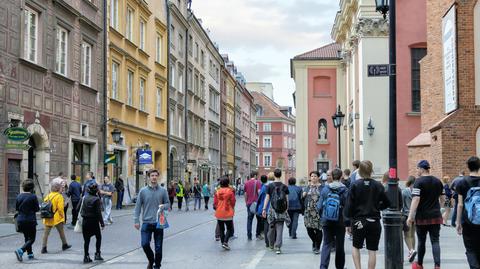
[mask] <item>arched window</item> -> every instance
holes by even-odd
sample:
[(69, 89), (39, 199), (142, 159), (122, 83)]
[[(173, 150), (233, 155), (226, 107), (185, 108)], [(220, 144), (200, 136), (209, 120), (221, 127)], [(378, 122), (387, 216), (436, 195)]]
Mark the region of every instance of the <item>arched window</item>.
[(256, 116), (263, 116), (264, 114), (263, 107), (257, 104), (255, 106), (257, 111), (256, 114)]
[(475, 59), (474, 63), (475, 73), (475, 103), (476, 105), (480, 105), (480, 2), (477, 1), (477, 2), (474, 8), (474, 55)]
[(321, 140), (327, 140), (327, 121), (324, 119), (320, 119), (318, 122), (318, 139)]

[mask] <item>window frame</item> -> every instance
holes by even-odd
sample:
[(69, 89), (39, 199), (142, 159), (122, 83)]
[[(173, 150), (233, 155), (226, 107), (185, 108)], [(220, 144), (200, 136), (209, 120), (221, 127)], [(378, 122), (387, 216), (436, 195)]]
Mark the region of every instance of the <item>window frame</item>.
[(132, 106), (133, 106), (133, 91), (134, 73), (132, 70), (128, 69), (127, 72), (127, 105)]
[[(34, 63), (38, 63), (38, 42), (39, 12), (36, 11), (28, 6), (25, 6), (24, 9), (24, 32), (23, 36), (24, 40), (24, 59)], [(34, 16), (33, 47), (33, 60), (32, 57), (32, 42), (31, 19), (30, 19), (33, 14)]]
[(266, 132), (271, 132), (272, 128), (271, 130), (271, 123), (263, 123), (263, 131)]
[(157, 32), (156, 41), (156, 62), (161, 63), (162, 59), (162, 47), (163, 39), (162, 35)]
[[(56, 39), (55, 68), (55, 72), (64, 76), (67, 76), (68, 72), (68, 45), (69, 33), (67, 29), (57, 24), (56, 29)], [(65, 40), (61, 40), (62, 36), (62, 33), (64, 33)], [(64, 45), (64, 50), (62, 51), (61, 41)], [(62, 57), (64, 57), (63, 60), (63, 66), (62, 65)], [(62, 72), (62, 66), (63, 70)]]
[(159, 86), (157, 86), (156, 91), (156, 117), (162, 118), (162, 88)]
[[(266, 152), (264, 152), (263, 155), (263, 166), (266, 167), (271, 167), (273, 162), (272, 161), (272, 153)], [(269, 157), (269, 162), (267, 166), (266, 157)]]
[(141, 19), (140, 20), (139, 25), (140, 31), (139, 35), (140, 35), (139, 47), (140, 49), (145, 51), (146, 50), (145, 46), (146, 42), (146, 24), (145, 20)]
[(118, 4), (119, 0), (111, 0), (110, 5), (110, 26), (113, 28), (118, 30), (118, 14), (119, 16), (118, 8)]
[[(421, 87), (420, 83), (421, 79), (421, 71), (419, 61), (425, 57), (427, 53), (427, 48), (410, 48), (411, 58), (411, 112), (421, 112)], [(419, 85), (417, 90), (416, 85)], [(422, 55), (423, 53), (423, 57), (419, 57)], [(416, 78), (418, 74), (418, 79)], [(418, 96), (418, 100), (416, 100), (417, 98)]]
[(126, 11), (126, 22), (125, 20), (126, 25), (125, 34), (125, 38), (133, 42), (133, 25), (134, 15), (134, 11), (131, 7), (127, 6)]
[[(118, 94), (118, 77), (119, 79), (118, 73), (120, 68), (120, 64), (117, 62), (113, 60), (112, 61), (112, 65), (111, 80), (112, 86), (111, 90), (112, 90), (111, 94), (112, 94), (111, 98), (117, 100), (119, 99)], [(116, 66), (116, 68), (113, 67)], [(115, 71), (113, 70), (116, 69)], [(115, 78), (115, 82), (114, 80)]]
[[(264, 137), (263, 135), (262, 144), (263, 142), (262, 147), (265, 148), (272, 148), (272, 136), (270, 135), (265, 135)], [(269, 141), (268, 146), (266, 142), (266, 141), (268, 140)]]
[[(91, 77), (92, 73), (91, 71), (92, 67), (91, 63), (92, 57), (92, 48), (93, 46), (89, 43), (83, 40), (82, 44), (81, 69), (81, 84), (85, 85), (90, 87), (92, 78)], [(86, 57), (87, 53), (87, 49), (88, 51), (88, 59)], [(86, 69), (88, 69), (88, 73), (87, 71)]]
[(141, 77), (139, 81), (139, 109), (142, 111), (146, 111), (145, 97), (146, 79), (142, 77)]

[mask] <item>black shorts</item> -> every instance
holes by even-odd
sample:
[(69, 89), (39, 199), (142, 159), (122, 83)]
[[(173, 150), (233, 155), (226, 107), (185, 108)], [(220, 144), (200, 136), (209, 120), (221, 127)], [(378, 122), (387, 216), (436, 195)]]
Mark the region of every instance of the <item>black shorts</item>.
[(382, 229), (381, 227), (380, 220), (376, 219), (372, 221), (373, 220), (368, 220), (362, 219), (364, 220), (356, 220), (352, 222), (353, 247), (358, 249), (362, 249), (365, 241), (366, 241), (366, 246), (367, 250), (376, 251), (378, 250), (379, 243)]

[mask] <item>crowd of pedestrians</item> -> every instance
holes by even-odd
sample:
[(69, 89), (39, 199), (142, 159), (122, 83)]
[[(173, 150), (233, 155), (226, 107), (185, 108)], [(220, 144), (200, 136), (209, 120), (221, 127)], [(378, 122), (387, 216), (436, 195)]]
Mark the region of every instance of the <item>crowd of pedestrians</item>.
[[(283, 233), (286, 225), (290, 239), (297, 239), (298, 222), (301, 216), (312, 245), (312, 253), (320, 255), (320, 269), (329, 269), (331, 253), (335, 253), (334, 267), (338, 269), (345, 268), (345, 244), (352, 244), (352, 258), (356, 269), (361, 269), (360, 250), (365, 247), (368, 251), (368, 269), (376, 268), (376, 258), (382, 231), (382, 211), (394, 204), (386, 196), (387, 176), (380, 182), (373, 178), (373, 164), (369, 161), (353, 161), (352, 170), (311, 171), (308, 180), (303, 186), (294, 178), (289, 178), (286, 185), (279, 168), (265, 176), (252, 172), (249, 179), (242, 186), (247, 217), (247, 240), (253, 240), (254, 232), (256, 240), (265, 242), (266, 248), (282, 255)], [(412, 269), (422, 269), (426, 253), (427, 235), (431, 240), (434, 269), (439, 269), (441, 265), (440, 232), (442, 226), (454, 226), (463, 239), (468, 263), (471, 269), (480, 269), (480, 245), (477, 241), (480, 235), (480, 158), (472, 157), (467, 160), (468, 173), (462, 173), (453, 180), (447, 177), (440, 179), (430, 174), (431, 167), (428, 161), (422, 160), (417, 163), (417, 175), (409, 177), (400, 193), (400, 208), (404, 217), (403, 234), (407, 250), (405, 259), (412, 264)], [(105, 226), (113, 223), (111, 212), (113, 195), (117, 193), (116, 209), (121, 209), (125, 187), (122, 180), (117, 179), (114, 185), (108, 176), (98, 183), (91, 171), (85, 175), (83, 187), (74, 174), (69, 185), (63, 174), (52, 180), (50, 192), (40, 204), (34, 192), (35, 186), (32, 180), (22, 182), (22, 193), (17, 197), (16, 210), (17, 231), (23, 233), (25, 243), (15, 251), (16, 258), (21, 262), (26, 252), (28, 259), (34, 259), (32, 247), (36, 239), (37, 212), (39, 212), (45, 227), (43, 235), (41, 253), (47, 253), (48, 238), (52, 229), (56, 229), (62, 242), (61, 249), (65, 251), (72, 247), (67, 240), (64, 229), (67, 222), (67, 209), (71, 207), (72, 219), (69, 227), (82, 233), (84, 241), (84, 263), (93, 262), (89, 254), (90, 240), (94, 235), (96, 239), (94, 260), (102, 261), (101, 251), (102, 231)], [(140, 231), (141, 244), (148, 261), (148, 268), (161, 268), (163, 243), (166, 211), (171, 211), (175, 198), (180, 212), (185, 201), (185, 211), (189, 211), (189, 198), (194, 197), (194, 210), (200, 210), (203, 199), (205, 211), (209, 209), (209, 199), (213, 196), (213, 208), (217, 223), (215, 236), (224, 250), (230, 250), (229, 242), (234, 239), (235, 228), (234, 221), (237, 190), (231, 177), (222, 175), (213, 186), (194, 177), (193, 186), (188, 182), (172, 182), (165, 188), (158, 183), (160, 173), (154, 169), (147, 172), (147, 185), (140, 190), (136, 198), (134, 217), (134, 227)], [(153, 236), (154, 250), (150, 246)]]

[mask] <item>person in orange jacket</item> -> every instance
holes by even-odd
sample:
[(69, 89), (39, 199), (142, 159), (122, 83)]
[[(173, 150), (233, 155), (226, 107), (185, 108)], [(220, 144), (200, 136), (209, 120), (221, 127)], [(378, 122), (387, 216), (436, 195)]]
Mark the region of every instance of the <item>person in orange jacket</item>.
[(214, 201), (215, 217), (217, 218), (217, 222), (220, 229), (220, 239), (222, 247), (226, 250), (230, 250), (228, 243), (229, 238), (234, 234), (233, 218), (235, 213), (235, 205), (236, 201), (235, 196), (235, 192), (229, 186), (229, 180), (226, 176), (220, 179), (220, 188), (216, 192), (214, 196)]

